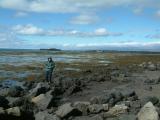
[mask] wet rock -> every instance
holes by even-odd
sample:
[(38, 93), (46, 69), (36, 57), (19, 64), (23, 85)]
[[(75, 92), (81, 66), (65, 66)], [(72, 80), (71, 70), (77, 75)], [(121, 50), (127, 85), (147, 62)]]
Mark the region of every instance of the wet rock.
[(21, 112), (19, 107), (15, 107), (7, 109), (6, 108), (6, 113), (9, 115), (19, 117), (21, 116)]
[(155, 107), (154, 106), (151, 102), (148, 102), (148, 103), (144, 105), (144, 106), (140, 111), (137, 116), (138, 120), (159, 120), (159, 117)]
[(55, 114), (61, 118), (67, 118), (71, 116), (77, 116), (82, 114), (82, 112), (77, 109), (73, 107), (72, 107), (71, 103), (68, 103), (61, 105), (55, 113), (57, 113)]
[(89, 112), (92, 113), (98, 113), (104, 110), (103, 107), (103, 105), (101, 104), (91, 104), (93, 105), (89, 105)]
[(0, 107), (7, 108), (5, 107), (9, 107), (8, 106), (9, 101), (3, 96), (0, 96)]
[(60, 120), (60, 118), (55, 115), (51, 114), (50, 114), (46, 111), (42, 111), (44, 112), (39, 112), (35, 114), (35, 120)]
[(19, 86), (12, 86), (14, 87), (10, 87), (8, 92), (8, 96), (13, 97), (20, 97), (24, 95), (24, 89)]
[(31, 90), (29, 95), (33, 97), (38, 96), (38, 95), (46, 93), (48, 90), (49, 92), (50, 85), (49, 87), (48, 83), (40, 82), (40, 84), (39, 82), (35, 88)]
[(78, 109), (78, 110), (82, 112), (82, 115), (87, 115), (88, 113), (88, 108), (90, 104), (90, 102), (85, 102), (81, 101), (83, 102), (75, 102), (73, 106)]
[(44, 110), (50, 107), (51, 105), (52, 107), (53, 96), (51, 95), (51, 91), (50, 91), (45, 94), (41, 94), (31, 99), (33, 100), (31, 100), (40, 110)]

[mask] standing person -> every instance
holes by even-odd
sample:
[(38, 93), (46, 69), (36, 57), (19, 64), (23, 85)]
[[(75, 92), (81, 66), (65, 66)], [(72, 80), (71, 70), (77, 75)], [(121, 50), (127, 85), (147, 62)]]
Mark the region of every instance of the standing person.
[(45, 65), (46, 75), (46, 81), (50, 83), (51, 83), (52, 79), (52, 73), (55, 67), (55, 62), (51, 59), (53, 58), (49, 57), (48, 60)]

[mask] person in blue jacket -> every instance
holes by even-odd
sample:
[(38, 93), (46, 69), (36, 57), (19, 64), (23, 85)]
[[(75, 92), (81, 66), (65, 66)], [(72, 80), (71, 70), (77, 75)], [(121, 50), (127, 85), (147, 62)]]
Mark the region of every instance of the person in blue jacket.
[(53, 71), (55, 68), (55, 62), (51, 59), (53, 58), (49, 57), (47, 62), (45, 64), (46, 78), (45, 78), (47, 82), (51, 83), (52, 81), (52, 75)]

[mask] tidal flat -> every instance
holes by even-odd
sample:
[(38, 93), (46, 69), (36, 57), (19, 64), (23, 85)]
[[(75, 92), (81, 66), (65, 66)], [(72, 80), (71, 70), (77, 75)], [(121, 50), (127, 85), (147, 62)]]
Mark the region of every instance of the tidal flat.
[[(160, 110), (160, 53), (142, 52), (95, 51), (48, 51), (34, 50), (4, 51), (6, 50), (0, 52), (0, 119), (5, 120), (38, 120), (44, 117), (48, 119), (51, 117), (54, 120), (120, 120), (135, 120), (142, 108), (145, 104)], [(56, 64), (56, 67), (53, 73), (52, 83), (48, 83), (44, 81), (45, 76), (44, 65), (48, 57), (52, 57)], [(1, 101), (6, 102), (3, 105)]]

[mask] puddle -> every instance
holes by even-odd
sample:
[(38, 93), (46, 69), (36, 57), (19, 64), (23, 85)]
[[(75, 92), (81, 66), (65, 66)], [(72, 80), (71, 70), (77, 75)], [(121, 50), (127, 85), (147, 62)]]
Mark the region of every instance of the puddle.
[(8, 87), (19, 86), (23, 88), (26, 88), (22, 85), (24, 85), (24, 82), (20, 82), (15, 80), (5, 80), (1, 82), (1, 86), (4, 87)]
[(76, 71), (80, 71), (80, 69), (76, 68), (64, 68), (64, 70)]

